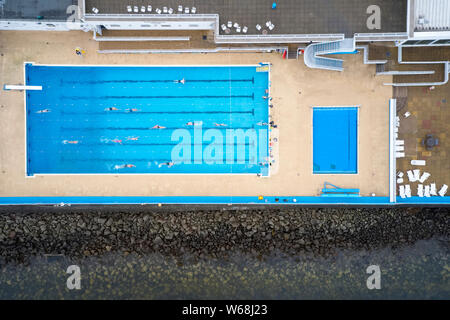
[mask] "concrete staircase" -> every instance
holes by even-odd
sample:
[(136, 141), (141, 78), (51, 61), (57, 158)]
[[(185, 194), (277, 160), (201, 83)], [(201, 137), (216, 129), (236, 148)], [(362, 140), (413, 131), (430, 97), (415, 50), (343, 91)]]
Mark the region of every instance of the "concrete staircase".
[[(365, 47), (369, 57), (368, 61), (377, 60), (376, 67), (376, 75), (393, 75), (393, 82), (385, 85), (391, 85), (395, 87), (422, 86), (433, 86), (444, 84), (448, 82), (449, 74), (449, 64), (445, 59), (450, 60), (450, 50), (443, 49), (437, 50), (436, 47), (420, 47), (416, 48), (410, 47), (404, 47), (371, 45)], [(403, 50), (407, 50), (406, 60), (403, 54)], [(383, 62), (381, 59), (385, 59)]]
[(307, 66), (311, 68), (323, 69), (327, 70), (338, 71), (343, 71), (343, 60), (339, 59), (330, 58), (321, 56), (322, 55), (333, 54), (337, 54), (342, 53), (351, 52), (355, 50), (355, 42), (353, 38), (351, 39), (346, 39), (337, 41), (329, 42), (318, 43), (312, 44), (306, 47), (304, 55), (304, 61)]

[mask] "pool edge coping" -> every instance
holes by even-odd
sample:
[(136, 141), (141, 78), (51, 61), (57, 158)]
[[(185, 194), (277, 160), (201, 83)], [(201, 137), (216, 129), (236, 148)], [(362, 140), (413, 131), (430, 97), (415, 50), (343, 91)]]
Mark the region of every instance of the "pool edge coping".
[[(119, 176), (123, 175), (132, 176), (150, 175), (155, 176), (155, 175), (188, 176), (192, 175), (205, 176), (217, 175), (242, 176), (255, 176), (263, 178), (270, 178), (270, 165), (268, 165), (268, 175), (263, 175), (260, 173), (184, 173), (43, 173), (28, 175), (28, 138), (27, 105), (27, 90), (23, 90), (24, 92), (25, 142), (25, 178), (34, 178), (38, 176)], [(227, 65), (125, 65), (119, 64), (115, 65), (79, 64), (41, 64), (33, 62), (27, 62), (26, 60), (23, 64), (24, 78), (24, 84), (27, 80), (26, 75), (26, 69), (27, 65), (49, 67), (159, 67), (163, 68), (170, 67), (260, 67), (263, 65), (268, 65), (268, 85), (269, 95), (270, 97), (271, 77), (271, 62), (261, 62), (257, 64)], [(268, 137), (267, 144), (267, 155), (270, 164), (270, 127), (268, 127), (267, 133)], [(270, 118), (270, 102), (269, 98), (267, 102), (268, 114), (268, 123)]]

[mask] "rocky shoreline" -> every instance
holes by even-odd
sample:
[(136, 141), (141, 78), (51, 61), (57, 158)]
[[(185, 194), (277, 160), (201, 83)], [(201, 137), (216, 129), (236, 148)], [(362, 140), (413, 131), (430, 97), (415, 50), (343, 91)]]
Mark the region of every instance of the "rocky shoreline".
[(60, 254), (75, 259), (114, 253), (146, 255), (153, 253), (176, 257), (188, 255), (197, 258), (225, 258), (238, 251), (259, 258), (278, 252), (289, 255), (310, 254), (326, 256), (343, 249), (358, 250), (372, 250), (387, 247), (396, 247), (435, 237), (449, 238), (450, 232), (450, 217), (448, 208), (397, 208), (393, 209), (369, 208), (283, 208), (272, 207), (268, 209), (254, 208), (207, 208), (192, 210), (176, 208), (166, 209), (154, 207), (139, 206), (135, 207), (4, 207), (0, 209), (0, 264), (11, 263), (26, 263), (30, 258), (47, 254)]

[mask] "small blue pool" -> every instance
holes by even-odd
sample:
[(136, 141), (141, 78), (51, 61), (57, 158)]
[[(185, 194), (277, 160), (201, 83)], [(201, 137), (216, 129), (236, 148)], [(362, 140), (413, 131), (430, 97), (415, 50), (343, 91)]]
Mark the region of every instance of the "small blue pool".
[(313, 174), (357, 174), (357, 169), (358, 111), (358, 107), (315, 107), (313, 110)]
[(268, 175), (268, 108), (269, 66), (144, 67), (110, 66), (47, 66), (26, 64), (26, 85), (43, 86), (43, 91), (26, 91), (27, 130), (27, 174), (139, 174), (143, 173), (252, 174)]

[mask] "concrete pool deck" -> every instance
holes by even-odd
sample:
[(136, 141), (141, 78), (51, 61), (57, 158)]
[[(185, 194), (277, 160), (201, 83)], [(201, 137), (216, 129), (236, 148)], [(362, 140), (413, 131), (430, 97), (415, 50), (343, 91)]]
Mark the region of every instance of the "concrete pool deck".
[[(393, 80), (388, 77), (375, 77), (375, 67), (363, 64), (362, 54), (344, 56), (345, 72), (336, 72), (308, 69), (301, 60), (283, 60), (279, 53), (149, 54), (100, 54), (96, 52), (98, 45), (92, 38), (92, 33), (74, 32), (24, 32), (9, 31), (0, 33), (0, 81), (1, 85), (23, 83), (23, 61), (31, 61), (41, 64), (102, 64), (159, 65), (225, 65), (256, 64), (262, 61), (272, 62), (271, 91), (274, 107), (271, 111), (272, 117), (279, 129), (277, 146), (273, 149), (278, 150), (277, 163), (278, 171), (274, 170), (269, 178), (233, 175), (95, 175), (71, 175), (25, 177), (25, 160), (24, 99), (23, 92), (0, 92), (0, 196), (256, 196), (260, 195), (287, 196), (316, 196), (325, 181), (344, 188), (359, 188), (363, 197), (374, 193), (378, 196), (388, 196), (389, 186), (389, 100), (392, 96), (392, 88), (382, 84)], [(312, 175), (312, 106), (344, 106), (359, 105), (358, 148), (358, 175)], [(86, 50), (88, 54), (82, 58), (75, 54), (74, 49), (79, 46)]]

